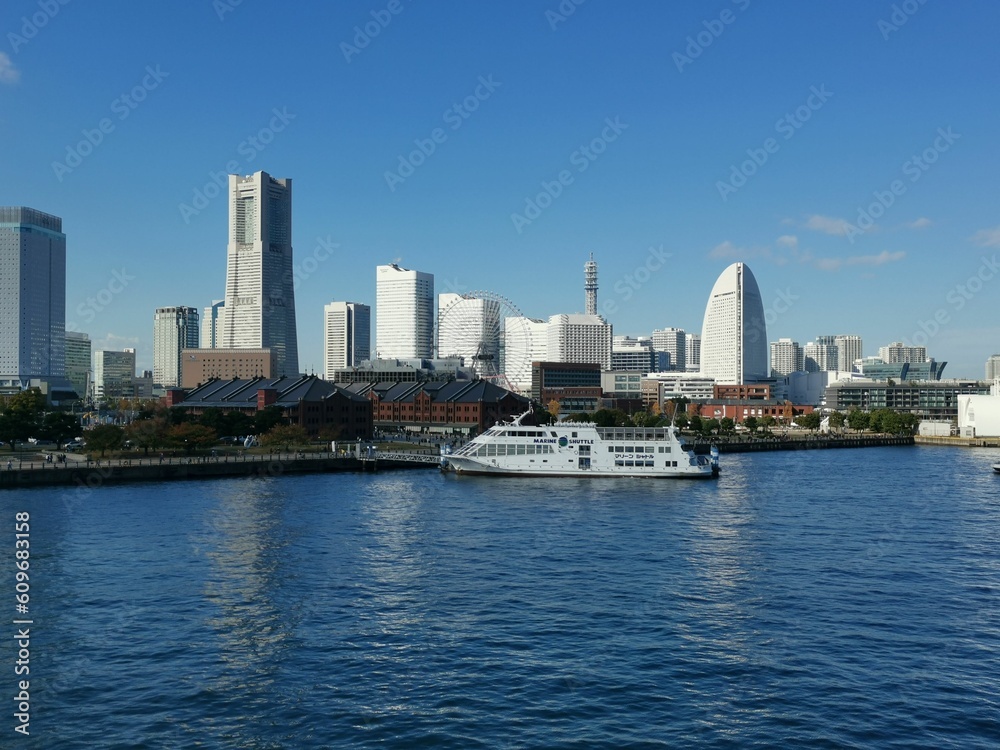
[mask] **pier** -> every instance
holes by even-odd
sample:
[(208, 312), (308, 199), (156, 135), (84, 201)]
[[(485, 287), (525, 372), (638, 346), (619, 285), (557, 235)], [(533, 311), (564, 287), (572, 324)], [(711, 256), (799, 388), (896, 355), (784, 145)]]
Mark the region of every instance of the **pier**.
[(832, 437), (820, 436), (788, 439), (782, 436), (767, 438), (759, 438), (728, 440), (724, 439), (711, 441), (699, 440), (694, 443), (696, 454), (708, 453), (712, 445), (717, 446), (720, 453), (737, 453), (754, 452), (855, 448), (897, 446), (913, 446), (915, 442), (914, 436), (900, 436), (853, 435)]

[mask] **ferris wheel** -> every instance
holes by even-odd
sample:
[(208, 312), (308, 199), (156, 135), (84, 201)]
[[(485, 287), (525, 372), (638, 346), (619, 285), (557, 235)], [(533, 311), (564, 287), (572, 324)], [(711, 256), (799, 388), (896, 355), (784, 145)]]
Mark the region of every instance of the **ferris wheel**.
[(531, 367), (531, 327), (518, 308), (509, 300), (501, 295), (487, 291), (473, 291), (462, 294), (441, 294), (439, 300), (437, 352), (439, 358), (462, 358), (466, 367), (471, 369), (477, 378), (493, 381), (505, 388), (515, 391), (530, 387)]

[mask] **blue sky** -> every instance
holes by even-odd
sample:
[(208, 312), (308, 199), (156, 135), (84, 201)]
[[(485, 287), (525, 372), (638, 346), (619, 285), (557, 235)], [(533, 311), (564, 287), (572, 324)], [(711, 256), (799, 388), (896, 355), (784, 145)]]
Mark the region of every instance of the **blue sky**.
[(985, 358), (1000, 349), (996, 302), (1000, 296), (1000, 218), (995, 184), (1000, 167), (1000, 110), (996, 93), (1000, 7), (990, 2), (847, 2), (823, 4), (742, 0), (707, 2), (428, 2), (424, 0), (282, 4), (257, 0), (194, 0), (182, 4), (9, 0), (0, 15), (0, 205), (28, 205), (63, 217), (68, 247), (67, 319), (102, 348), (138, 347), (140, 368), (152, 368), (152, 309), (169, 305), (203, 306), (224, 295), (227, 205), (212, 187), (212, 173), (264, 171), (293, 179), (293, 245), (300, 271), (296, 299), (301, 367), (322, 370), (322, 305), (334, 299), (375, 303), (375, 264), (395, 261), (436, 275), (437, 291), (489, 290), (535, 318), (583, 310), (583, 264), (592, 252), (600, 267), (600, 303), (618, 333), (635, 335), (671, 325), (700, 333), (707, 295), (726, 264), (743, 259), (757, 276), (768, 314), (768, 338), (790, 337), (804, 344), (821, 334), (861, 334), (867, 355), (893, 340), (924, 343), (950, 376), (982, 377)]

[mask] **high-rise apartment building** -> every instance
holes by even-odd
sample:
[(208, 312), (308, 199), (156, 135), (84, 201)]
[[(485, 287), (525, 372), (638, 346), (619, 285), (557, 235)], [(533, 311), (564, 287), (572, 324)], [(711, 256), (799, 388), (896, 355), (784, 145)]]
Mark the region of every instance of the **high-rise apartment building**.
[(804, 357), (803, 348), (796, 342), (788, 338), (782, 338), (775, 342), (770, 342), (770, 349), (771, 377), (781, 377), (804, 370)]
[(926, 347), (921, 346), (915, 347), (907, 346), (900, 342), (893, 342), (888, 345), (879, 348), (879, 357), (885, 364), (910, 363), (920, 363), (927, 361), (927, 352)]
[(376, 341), (377, 357), (384, 359), (429, 359), (433, 357), (434, 331), (434, 278), (432, 274), (406, 269), (394, 264), (376, 266)]
[(835, 337), (835, 342), (838, 352), (837, 369), (846, 372), (851, 372), (854, 368), (854, 363), (863, 358), (863, 349), (861, 336), (855, 335), (839, 335)]
[(153, 378), (154, 384), (169, 387), (180, 386), (182, 361), (181, 354), (184, 349), (198, 348), (199, 334), (199, 315), (197, 309), (192, 307), (174, 306), (155, 309), (153, 338), (154, 354)]
[(701, 346), (701, 371), (704, 375), (715, 378), (718, 384), (739, 384), (752, 383), (768, 377), (768, 349), (763, 305), (757, 282), (746, 264), (738, 262), (726, 268), (718, 278), (710, 294), (704, 318)]
[(834, 337), (818, 336), (817, 341), (807, 343), (803, 348), (803, 369), (807, 372), (820, 372), (833, 371), (838, 368), (838, 347), (833, 343)]
[(361, 303), (334, 301), (324, 306), (324, 363), (326, 379), (331, 380), (335, 370), (350, 367), (356, 367), (363, 361), (370, 359), (370, 346), (371, 318), (370, 307)]
[(0, 346), (0, 387), (27, 388), (31, 379), (65, 382), (65, 343), (66, 238), (62, 231), (62, 218), (27, 207), (0, 207)]
[(610, 370), (613, 340), (613, 327), (600, 316), (575, 314), (561, 314), (550, 317), (547, 329), (547, 356), (549, 362), (572, 363), (593, 363), (599, 365), (602, 370)]
[(94, 396), (96, 400), (108, 400), (133, 397), (136, 359), (135, 354), (135, 349), (126, 349), (122, 351), (99, 350), (95, 353), (94, 364)]
[(66, 376), (80, 399), (88, 399), (90, 395), (91, 385), (92, 344), (88, 334), (80, 332), (66, 332), (65, 357), (65, 370)]
[(270, 348), (276, 355), (280, 376), (294, 376), (299, 374), (292, 253), (292, 179), (277, 179), (261, 171), (248, 176), (229, 175), (229, 239), (227, 251), (227, 272), (222, 344), (224, 348)]
[(687, 367), (686, 345), (687, 335), (683, 329), (675, 328), (665, 328), (652, 331), (652, 343), (654, 350), (668, 352), (670, 356), (670, 370), (675, 371), (684, 371)]
[(685, 372), (700, 373), (701, 334), (687, 333), (685, 336)]
[(990, 356), (986, 363), (985, 370), (985, 374), (986, 380), (992, 380), (1000, 378), (1000, 354), (995, 354)]
[(224, 322), (225, 300), (214, 300), (211, 305), (203, 308), (203, 314), (201, 320), (201, 328), (199, 348), (221, 348)]

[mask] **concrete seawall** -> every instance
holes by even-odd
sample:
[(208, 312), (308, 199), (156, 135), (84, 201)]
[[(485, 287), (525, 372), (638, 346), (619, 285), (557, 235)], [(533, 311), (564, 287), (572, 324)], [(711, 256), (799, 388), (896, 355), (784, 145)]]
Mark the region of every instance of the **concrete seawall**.
[(819, 437), (808, 439), (768, 439), (736, 441), (699, 442), (695, 444), (697, 453), (707, 453), (711, 445), (716, 445), (721, 453), (729, 453), (831, 449), (897, 446), (913, 446), (915, 441), (912, 436), (893, 437), (885, 436), (852, 436), (832, 438)]
[(189, 463), (178, 459), (160, 464), (156, 460), (102, 461), (102, 466), (67, 465), (56, 467), (50, 464), (43, 468), (16, 468), (0, 471), (0, 489), (43, 486), (96, 487), (111, 483), (164, 481), (235, 477), (269, 477), (313, 473), (347, 472), (437, 468), (437, 463), (425, 463), (386, 459), (359, 459), (352, 457), (273, 458), (266, 456), (254, 456), (252, 460), (193, 460)]

